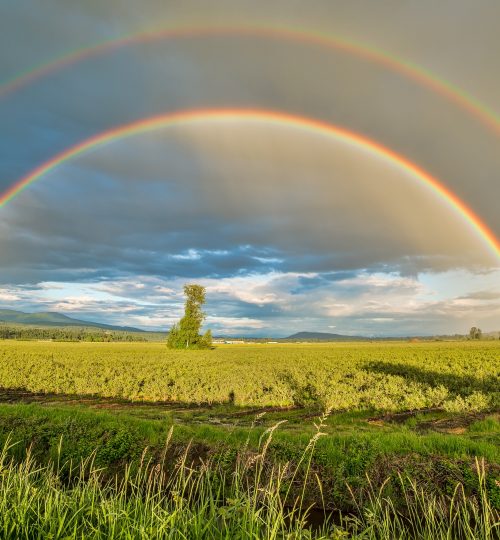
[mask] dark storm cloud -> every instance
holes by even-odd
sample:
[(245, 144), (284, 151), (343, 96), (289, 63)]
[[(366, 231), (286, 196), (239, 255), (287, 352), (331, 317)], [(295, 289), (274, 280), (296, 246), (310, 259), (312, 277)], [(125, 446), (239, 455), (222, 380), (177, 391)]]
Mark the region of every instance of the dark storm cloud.
[[(335, 122), (371, 136), (400, 151), (437, 175), (461, 196), (498, 231), (500, 226), (495, 199), (486, 195), (496, 188), (496, 175), (500, 165), (497, 149), (497, 138), (467, 113), (442, 97), (378, 66), (339, 52), (275, 39), (233, 38), (199, 38), (126, 48), (72, 67), (34, 85), (0, 105), (6, 116), (5, 165), (8, 169), (0, 177), (7, 184), (41, 160), (77, 141), (109, 127), (159, 112), (199, 106), (257, 106), (292, 111)], [(427, 51), (430, 62), (435, 62), (436, 50), (447, 59), (445, 67), (452, 65), (452, 47), (457, 61), (480, 50), (488, 57), (496, 36), (482, 30), (473, 41), (458, 42), (454, 23), (445, 17), (446, 8), (410, 5), (391, 14), (391, 25), (383, 14), (390, 8), (365, 6), (372, 17), (354, 17), (353, 33), (370, 25), (369, 35), (382, 42), (384, 35), (380, 29), (393, 25), (400, 40), (404, 38), (393, 19), (407, 25), (409, 20), (418, 32), (427, 19), (432, 20), (432, 34), (425, 40), (401, 45), (420, 56)], [(108, 11), (96, 6), (75, 14), (66, 8), (57, 13), (75, 27), (77, 36), (90, 32), (89, 42), (101, 35)], [(319, 2), (306, 16), (312, 26), (330, 21), (333, 32), (337, 23), (342, 31), (353, 10)], [(478, 32), (478, 10), (471, 11), (467, 4), (454, 3), (453, 16), (460, 22), (471, 16), (471, 31)], [(130, 15), (137, 10), (131, 5), (120, 10), (120, 15), (108, 31), (112, 35), (131, 26)], [(167, 13), (177, 12), (180, 22), (195, 18), (189, 6), (174, 3), (162, 10), (167, 23)], [(151, 21), (162, 12), (161, 6), (152, 4), (141, 8), (143, 21), (150, 15)], [(284, 16), (282, 8), (266, 6), (262, 13), (272, 22)], [(394, 37), (389, 31), (386, 38), (398, 55)], [(431, 44), (437, 37), (447, 46), (443, 49)], [(93, 29), (92, 14), (102, 22)], [(47, 10), (37, 15), (44, 22)], [(485, 9), (495, 11), (491, 4), (485, 4)], [(45, 37), (47, 31), (40, 28), (38, 33)], [(50, 131), (52, 136), (39, 136)], [(202, 9), (202, 16), (211, 17)], [(470, 69), (464, 62), (462, 70)], [(63, 42), (68, 39), (66, 30)]]
[(8, 284), (14, 279), (33, 280), (78, 278), (89, 279), (96, 275), (107, 277), (130, 274), (195, 277), (214, 276), (226, 277), (243, 272), (278, 270), (292, 272), (354, 271), (360, 268), (390, 271), (396, 269), (410, 276), (426, 269), (444, 269), (463, 265), (474, 269), (484, 258), (485, 248), (461, 220), (410, 179), (401, 181), (401, 172), (371, 158), (360, 162), (356, 150), (341, 146), (332, 150), (330, 140), (304, 136), (301, 132), (257, 124), (240, 127), (229, 125), (181, 127), (131, 139), (100, 148), (79, 159), (63, 165), (34, 184), (3, 209), (5, 219), (0, 225), (0, 244), (4, 268), (2, 279)]

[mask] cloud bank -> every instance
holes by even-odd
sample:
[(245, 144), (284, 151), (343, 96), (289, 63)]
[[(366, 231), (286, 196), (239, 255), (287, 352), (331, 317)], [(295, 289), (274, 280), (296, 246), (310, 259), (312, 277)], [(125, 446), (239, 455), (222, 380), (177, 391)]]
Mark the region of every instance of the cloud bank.
[[(463, 331), (473, 324), (495, 329), (499, 328), (498, 264), (470, 224), (408, 172), (344, 142), (290, 127), (236, 121), (199, 123), (161, 130), (102, 146), (54, 170), (0, 210), (0, 304), (4, 307), (57, 310), (110, 322), (158, 328), (168, 326), (182, 311), (181, 283), (195, 280), (207, 284), (209, 293), (208, 322), (217, 332), (289, 335), (294, 330), (335, 328), (336, 333), (409, 334)], [(147, 116), (188, 108), (251, 107), (278, 110), (331, 122), (367, 136), (404, 155), (440, 179), (500, 235), (498, 136), (455, 102), (385, 67), (341, 50), (275, 37), (232, 34), (159, 41), (118, 49), (39, 79), (0, 102), (0, 191), (55, 154), (99, 132)], [(73, 6), (54, 0), (43, 4), (22, 0), (2, 10), (6, 30), (0, 34), (0, 62), (6, 78), (75, 48), (153, 27), (279, 25), (339, 36), (423, 66), (478, 98), (497, 115), (500, 78), (496, 65), (500, 38), (495, 26), (500, 6), (482, 1), (472, 9), (469, 2), (411, 3), (394, 8), (393, 2), (344, 4), (317, 1), (313, 9), (300, 2), (234, 2), (218, 1), (209, 8), (197, 2), (114, 2)]]

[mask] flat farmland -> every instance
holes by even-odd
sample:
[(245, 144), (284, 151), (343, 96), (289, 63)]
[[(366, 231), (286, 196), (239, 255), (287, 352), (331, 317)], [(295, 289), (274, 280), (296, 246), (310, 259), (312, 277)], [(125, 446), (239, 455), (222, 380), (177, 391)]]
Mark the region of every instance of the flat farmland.
[[(434, 539), (457, 538), (492, 540), (500, 527), (500, 417), (499, 396), (500, 342), (395, 342), (308, 344), (259, 344), (221, 345), (210, 351), (171, 351), (162, 343), (109, 343), (0, 341), (0, 468), (5, 482), (0, 482), (0, 515), (11, 516), (23, 511), (23, 523), (54, 538), (73, 537), (73, 515), (89, 538), (106, 538), (125, 514), (132, 528), (145, 521), (148, 532), (115, 532), (113, 538), (219, 538), (222, 526), (226, 538), (300, 538), (402, 538)], [(19, 526), (6, 519), (4, 526), (16, 532)], [(40, 506), (46, 508), (42, 523), (37, 517)], [(242, 515), (249, 531), (240, 532)], [(204, 522), (211, 524), (210, 534), (200, 527)]]
[(500, 342), (461, 342), (302, 344), (262, 344), (222, 345), (210, 351), (170, 351), (162, 343), (84, 343), (2, 341), (0, 345), (0, 387), (34, 392), (122, 398), (133, 401), (177, 402), (189, 404), (216, 404), (227, 403), (240, 407), (317, 407), (334, 411), (376, 410), (393, 411), (438, 408), (453, 412), (480, 411), (498, 407), (500, 388)]

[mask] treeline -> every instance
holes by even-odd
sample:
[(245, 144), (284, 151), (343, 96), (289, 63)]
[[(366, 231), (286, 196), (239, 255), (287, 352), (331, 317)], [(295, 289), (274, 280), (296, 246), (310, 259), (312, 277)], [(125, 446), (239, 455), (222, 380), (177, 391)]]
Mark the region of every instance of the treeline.
[(96, 328), (72, 327), (60, 327), (48, 328), (16, 326), (8, 326), (0, 325), (0, 339), (27, 340), (77, 341), (94, 342), (131, 342), (135, 341), (146, 342), (146, 337), (138, 333), (119, 331), (110, 331)]

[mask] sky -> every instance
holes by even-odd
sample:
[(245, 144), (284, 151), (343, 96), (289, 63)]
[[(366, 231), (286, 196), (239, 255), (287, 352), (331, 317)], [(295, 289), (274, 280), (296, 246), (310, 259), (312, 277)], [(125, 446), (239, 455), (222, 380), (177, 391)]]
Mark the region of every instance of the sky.
[[(0, 4), (0, 198), (36, 169), (82, 142), (123, 125), (154, 117), (193, 111), (189, 120), (162, 123), (88, 148), (54, 166), (0, 206), (0, 309), (61, 312), (76, 318), (157, 330), (167, 330), (183, 313), (183, 284), (193, 282), (207, 286), (206, 325), (217, 335), (286, 336), (298, 331), (319, 331), (351, 335), (396, 336), (466, 333), (472, 325), (491, 332), (500, 330), (500, 255), (493, 245), (500, 236), (500, 72), (498, 68), (500, 3), (493, 1), (432, 0), (274, 1), (111, 0), (70, 3), (63, 0), (21, 0)], [(490, 230), (490, 241), (461, 209), (422, 178), (423, 174), (430, 176)]]

